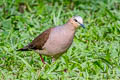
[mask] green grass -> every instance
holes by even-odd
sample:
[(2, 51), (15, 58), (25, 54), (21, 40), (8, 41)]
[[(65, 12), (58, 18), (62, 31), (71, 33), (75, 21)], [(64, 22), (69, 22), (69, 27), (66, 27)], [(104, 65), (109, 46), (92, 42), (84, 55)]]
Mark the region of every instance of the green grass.
[[(0, 0), (0, 80), (44, 80), (42, 79), (49, 80), (107, 80), (105, 79), (112, 80), (116, 80), (120, 79), (120, 0), (78, 0), (80, 1), (75, 0), (71, 2), (66, 0), (59, 0), (61, 1), (55, 0), (49, 0), (45, 1), (35, 0)], [(19, 48), (23, 48), (22, 47), (30, 42), (38, 35), (45, 30), (51, 27), (52, 27), (66, 23), (68, 19), (76, 15), (83, 16), (85, 27), (86, 25), (86, 29), (80, 28), (77, 30), (75, 36), (74, 41), (72, 45), (68, 51), (58, 59), (55, 63), (51, 63), (51, 58), (46, 57), (44, 56), (45, 61), (49, 64), (43, 65), (40, 59), (39, 55), (34, 52), (19, 52), (15, 51)], [(19, 12), (19, 5), (22, 1), (26, 6), (24, 13)], [(63, 70), (67, 70), (66, 72)]]

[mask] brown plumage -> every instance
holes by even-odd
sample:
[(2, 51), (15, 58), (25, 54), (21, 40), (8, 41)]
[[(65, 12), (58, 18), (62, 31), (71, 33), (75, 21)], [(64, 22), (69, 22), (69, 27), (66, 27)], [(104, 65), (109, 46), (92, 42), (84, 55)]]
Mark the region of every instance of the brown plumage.
[(47, 30), (42, 33), (38, 36), (30, 43), (26, 46), (23, 48), (17, 50), (19, 51), (23, 51), (36, 50), (42, 50), (42, 48), (47, 40), (48, 40), (49, 36), (50, 33), (52, 28), (51, 28)]

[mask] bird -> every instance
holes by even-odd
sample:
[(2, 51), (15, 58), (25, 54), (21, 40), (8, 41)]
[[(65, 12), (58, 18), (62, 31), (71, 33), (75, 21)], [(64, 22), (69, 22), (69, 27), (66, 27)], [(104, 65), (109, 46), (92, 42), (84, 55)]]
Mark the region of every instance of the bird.
[(75, 35), (75, 33), (78, 27), (80, 26), (84, 28), (85, 28), (84, 23), (83, 25), (83, 20), (81, 16), (75, 16), (71, 17), (65, 24), (59, 26), (53, 27), (50, 28), (46, 30), (39, 35), (30, 43), (24, 47), (17, 50), (18, 51), (34, 51), (39, 54), (42, 62), (43, 63), (45, 64), (45, 62), (43, 58), (42, 59), (42, 55), (49, 56), (52, 58), (52, 62), (56, 61), (59, 57), (69, 49), (73, 41), (73, 39)]

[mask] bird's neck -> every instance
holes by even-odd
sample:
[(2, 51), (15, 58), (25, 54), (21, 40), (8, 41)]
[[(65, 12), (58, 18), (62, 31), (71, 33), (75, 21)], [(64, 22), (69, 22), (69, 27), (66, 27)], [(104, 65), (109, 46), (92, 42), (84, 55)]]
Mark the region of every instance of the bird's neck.
[(74, 31), (76, 30), (76, 28), (72, 23), (68, 22), (65, 24), (64, 23), (64, 27), (67, 29)]

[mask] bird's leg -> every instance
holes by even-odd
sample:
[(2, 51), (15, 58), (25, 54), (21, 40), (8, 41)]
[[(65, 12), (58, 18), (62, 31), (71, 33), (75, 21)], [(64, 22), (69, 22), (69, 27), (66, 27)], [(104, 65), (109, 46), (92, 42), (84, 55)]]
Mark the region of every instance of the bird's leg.
[(52, 61), (53, 64), (56, 60), (53, 56)]
[(44, 58), (43, 60), (41, 53), (40, 55), (39, 53), (40, 57), (40, 58), (43, 64), (45, 64)]
[(63, 54), (57, 54), (59, 55), (52, 56), (52, 61), (53, 63)]
[(53, 63), (57, 60), (59, 56), (53, 56), (52, 59), (52, 63)]
[(46, 55), (44, 54), (48, 52), (45, 50), (35, 50), (35, 52), (37, 52), (40, 56), (42, 63), (45, 64), (45, 63), (44, 59), (43, 59), (41, 54)]

